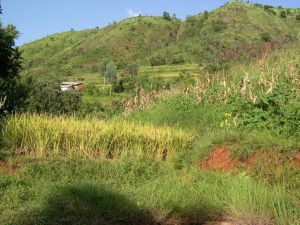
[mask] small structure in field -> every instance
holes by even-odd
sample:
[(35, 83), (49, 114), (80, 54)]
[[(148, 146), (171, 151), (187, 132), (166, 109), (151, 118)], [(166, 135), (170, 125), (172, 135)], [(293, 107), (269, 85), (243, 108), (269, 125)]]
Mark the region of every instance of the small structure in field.
[(61, 85), (61, 91), (69, 91), (81, 89), (85, 88), (87, 86), (82, 82), (62, 82)]

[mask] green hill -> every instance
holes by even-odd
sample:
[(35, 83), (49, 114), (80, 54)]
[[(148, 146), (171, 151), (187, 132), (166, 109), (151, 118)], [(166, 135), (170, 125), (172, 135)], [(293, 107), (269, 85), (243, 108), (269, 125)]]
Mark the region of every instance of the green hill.
[[(226, 67), (231, 61), (244, 60), (260, 56), (267, 48), (276, 48), (288, 42), (295, 40), (298, 36), (300, 21), (295, 18), (300, 13), (299, 9), (291, 9), (271, 8), (245, 3), (234, 2), (228, 3), (216, 10), (199, 14), (199, 15), (187, 17), (186, 21), (181, 21), (175, 18), (169, 20), (162, 17), (138, 17), (124, 20), (101, 29), (92, 29), (80, 31), (71, 31), (52, 35), (22, 46), (24, 62), (24, 74), (45, 79), (61, 78), (76, 74), (79, 75), (97, 72), (102, 60), (108, 58), (114, 60), (120, 70), (128, 64), (133, 62), (143, 66), (169, 64), (179, 64), (196, 63), (209, 70), (214, 70)], [(281, 16), (282, 10), (286, 15), (286, 19)]]

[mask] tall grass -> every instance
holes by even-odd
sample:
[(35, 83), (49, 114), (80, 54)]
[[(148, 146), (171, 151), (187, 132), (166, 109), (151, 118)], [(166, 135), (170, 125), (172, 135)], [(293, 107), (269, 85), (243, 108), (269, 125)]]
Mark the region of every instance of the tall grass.
[(162, 127), (156, 127), (152, 125), (142, 125), (124, 121), (108, 121), (106, 122), (95, 119), (87, 120), (81, 120), (71, 117), (51, 117), (43, 115), (31, 115), (26, 114), (22, 115), (17, 115), (7, 120), (3, 128), (2, 137), (4, 145), (15, 150), (19, 153), (40, 157), (44, 156), (63, 155), (73, 157), (75, 156), (97, 158), (111, 158), (120, 156), (124, 154), (138, 156), (143, 155), (158, 159), (164, 159), (173, 157), (177, 153), (181, 152), (187, 149), (193, 138), (191, 134), (178, 129), (172, 129), (166, 126)]

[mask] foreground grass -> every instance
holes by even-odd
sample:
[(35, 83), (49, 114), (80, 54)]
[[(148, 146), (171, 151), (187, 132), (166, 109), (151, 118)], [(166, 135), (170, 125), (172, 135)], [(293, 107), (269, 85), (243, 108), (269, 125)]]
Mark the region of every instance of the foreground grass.
[[(221, 216), (238, 224), (295, 224), (299, 216), (299, 210), (283, 186), (279, 187), (271, 187), (253, 180), (245, 174), (231, 175), (201, 172), (195, 168), (177, 168), (176, 164), (169, 162), (161, 162), (145, 158), (132, 158), (120, 159), (110, 162), (100, 160), (68, 159), (57, 158), (36, 160), (22, 158), (11, 161), (7, 171), (0, 172), (0, 217), (3, 224), (185, 224), (198, 223)], [(9, 168), (16, 168), (16, 164), (20, 167), (16, 170), (9, 170)]]

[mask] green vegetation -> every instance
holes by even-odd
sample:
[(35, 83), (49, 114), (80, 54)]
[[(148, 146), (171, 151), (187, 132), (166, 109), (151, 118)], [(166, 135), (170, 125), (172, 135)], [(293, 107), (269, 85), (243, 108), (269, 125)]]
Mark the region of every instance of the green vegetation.
[[(57, 117), (42, 115), (17, 115), (8, 119), (2, 132), (3, 146), (11, 152), (11, 158), (7, 156), (5, 167), (1, 173), (1, 189), (0, 218), (7, 224), (75, 224), (103, 223), (110, 224), (153, 224), (202, 223), (208, 220), (227, 220), (237, 224), (297, 224), (300, 218), (298, 190), (300, 186), (299, 167), (294, 167), (294, 156), (299, 153), (299, 89), (299, 48), (294, 44), (247, 65), (237, 64), (226, 71), (199, 77), (192, 76), (194, 82), (157, 92), (141, 92), (126, 104), (126, 116), (118, 116), (113, 119), (102, 121), (95, 119), (81, 119), (74, 117)], [(218, 145), (231, 149), (232, 170), (226, 173), (211, 168), (199, 170), (200, 166)]]
[[(210, 71), (226, 68), (231, 62), (237, 60), (244, 61), (250, 58), (261, 56), (265, 50), (265, 42), (271, 42), (274, 49), (295, 40), (299, 32), (299, 27), (295, 21), (296, 10), (291, 10), (286, 19), (282, 19), (278, 12), (284, 12), (288, 10), (266, 7), (258, 7), (252, 4), (233, 2), (216, 10), (189, 17), (184, 22), (172, 17), (166, 12), (163, 17), (138, 17), (124, 20), (101, 29), (68, 32), (52, 35), (37, 41), (22, 46), (24, 61), (24, 68), (23, 75), (33, 76), (38, 79), (69, 79), (73, 76), (79, 74), (82, 78), (87, 73), (96, 73), (101, 63), (107, 59), (114, 60), (120, 73), (130, 64), (136, 63), (140, 66), (191, 63), (201, 64), (202, 69)], [(273, 9), (277, 15), (268, 12)], [(268, 37), (264, 38), (267, 33)]]
[[(235, 225), (298, 225), (300, 220), (300, 70), (299, 25), (295, 17), (299, 12), (295, 9), (276, 8), (268, 5), (250, 4), (233, 1), (216, 10), (189, 17), (183, 22), (165, 12), (162, 17), (139, 17), (125, 20), (102, 29), (62, 33), (23, 46), (25, 63), (23, 73), (26, 101), (21, 109), (4, 119), (0, 133), (0, 222), (6, 225), (37, 225), (134, 224), (204, 224), (209, 220), (228, 221)], [(88, 86), (80, 91), (68, 92), (59, 92), (59, 83), (61, 79), (82, 80)], [(35, 80), (25, 79), (26, 75), (32, 75)], [(286, 17), (282, 18), (281, 12), (285, 12)]]
[[(13, 25), (8, 25), (4, 27), (0, 19), (0, 63), (1, 67), (0, 80), (0, 117), (15, 110), (21, 105), (22, 105), (24, 100), (21, 91), (23, 87), (22, 86), (19, 81), (19, 74), (21, 67), (21, 57), (19, 49), (15, 47), (15, 39), (19, 33)], [(0, 15), (2, 13), (0, 4)]]
[(171, 129), (167, 127), (157, 128), (150, 125), (144, 126), (136, 124), (124, 122), (115, 122), (111, 121), (107, 122), (95, 120), (77, 120), (73, 118), (56, 117), (50, 118), (44, 116), (30, 115), (23, 116), (16, 116), (7, 121), (3, 129), (3, 134), (2, 138), (4, 145), (12, 149), (18, 149), (28, 155), (42, 156), (59, 155), (71, 156), (110, 158), (119, 157), (124, 155), (129, 156), (147, 156), (159, 159), (166, 157), (171, 157), (185, 150), (193, 138), (189, 133), (178, 130)]
[(49, 113), (58, 115), (63, 114), (71, 114), (79, 110), (81, 106), (82, 101), (81, 96), (78, 92), (69, 92), (71, 91), (62, 92), (60, 89), (60, 83), (56, 82), (39, 81), (31, 84), (29, 88), (28, 95), (27, 104), (25, 108), (30, 112), (37, 113)]

